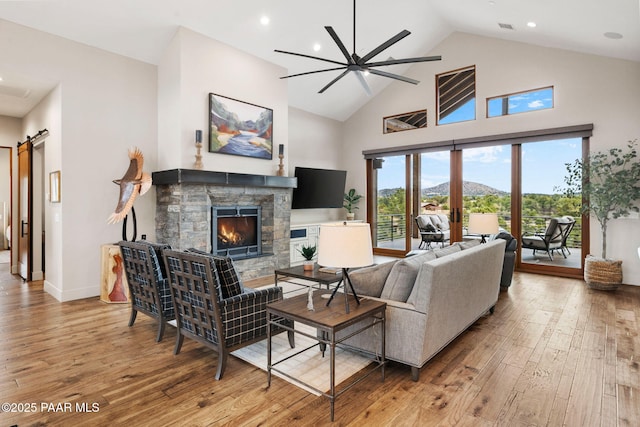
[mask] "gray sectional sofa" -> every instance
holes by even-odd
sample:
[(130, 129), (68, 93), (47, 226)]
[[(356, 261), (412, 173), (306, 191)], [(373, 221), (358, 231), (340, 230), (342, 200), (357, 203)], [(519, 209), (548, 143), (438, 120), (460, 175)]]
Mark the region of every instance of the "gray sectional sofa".
[[(488, 311), (492, 311), (498, 299), (506, 242), (500, 238), (484, 244), (473, 242), (460, 242), (444, 248), (429, 251), (396, 261), (356, 270), (349, 274), (358, 295), (387, 301), (386, 320), (386, 358), (409, 365), (415, 382), (419, 377), (419, 369), (429, 360)], [(347, 340), (347, 344), (370, 353), (379, 352), (378, 328), (371, 328)], [(345, 336), (363, 325), (357, 323), (344, 332)]]

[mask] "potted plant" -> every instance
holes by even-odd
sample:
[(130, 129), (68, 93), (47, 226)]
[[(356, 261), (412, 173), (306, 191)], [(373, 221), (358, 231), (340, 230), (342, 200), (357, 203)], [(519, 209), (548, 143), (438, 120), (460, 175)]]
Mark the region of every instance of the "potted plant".
[(358, 194), (354, 188), (351, 188), (348, 192), (344, 194), (344, 207), (347, 211), (347, 220), (352, 220), (355, 218), (355, 214), (354, 210), (359, 208), (355, 205), (357, 205), (362, 197), (362, 195)]
[(303, 269), (307, 271), (313, 270), (315, 262), (313, 260), (317, 250), (317, 246), (303, 246), (297, 251), (306, 259), (303, 263)]
[(599, 258), (588, 255), (585, 261), (585, 280), (589, 286), (596, 289), (613, 290), (622, 282), (622, 261), (607, 259), (607, 228), (609, 220), (629, 215), (632, 211), (639, 212), (636, 201), (640, 199), (640, 163), (637, 159), (638, 155), (636, 147), (637, 139), (628, 143), (626, 150), (619, 148), (613, 148), (607, 151), (591, 153), (585, 161), (579, 159), (566, 165), (568, 174), (564, 179), (566, 186), (563, 193), (568, 196), (573, 196), (581, 192), (586, 203), (582, 206), (582, 213), (591, 213), (600, 224), (602, 236), (602, 250)]

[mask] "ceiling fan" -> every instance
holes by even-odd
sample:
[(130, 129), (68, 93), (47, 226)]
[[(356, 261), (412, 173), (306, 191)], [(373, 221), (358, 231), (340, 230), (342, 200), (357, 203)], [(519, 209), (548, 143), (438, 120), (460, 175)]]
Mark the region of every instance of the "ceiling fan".
[(357, 55), (355, 43), (356, 35), (356, 0), (353, 0), (353, 54), (349, 53), (337, 34), (331, 26), (324, 26), (346, 59), (346, 63), (304, 54), (291, 52), (275, 49), (275, 52), (314, 59), (339, 65), (341, 66), (337, 67), (300, 73), (281, 77), (282, 79), (324, 72), (340, 70), (345, 70), (340, 75), (331, 81), (318, 92), (322, 93), (350, 72), (354, 72), (367, 94), (371, 96), (371, 91), (363, 75), (366, 72), (376, 75), (390, 78), (417, 85), (419, 81), (399, 75), (375, 69), (377, 67), (410, 63), (434, 61), (441, 60), (441, 56), (419, 57), (414, 58), (396, 59), (391, 58), (385, 61), (369, 62), (373, 58), (402, 39), (411, 34), (408, 30), (404, 30), (380, 45), (361, 58)]

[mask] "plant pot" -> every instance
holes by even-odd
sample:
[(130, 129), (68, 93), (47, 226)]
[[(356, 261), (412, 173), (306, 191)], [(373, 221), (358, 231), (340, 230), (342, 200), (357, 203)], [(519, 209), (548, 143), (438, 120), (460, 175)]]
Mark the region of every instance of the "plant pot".
[(355, 217), (355, 213), (347, 213), (346, 218), (349, 222), (350, 221), (354, 220)]
[(303, 262), (303, 270), (306, 271), (311, 271), (314, 269), (315, 263), (313, 260), (308, 260)]
[(621, 283), (622, 285), (622, 261), (618, 260), (608, 260), (588, 255), (585, 260), (584, 280), (590, 288), (600, 290), (616, 290)]

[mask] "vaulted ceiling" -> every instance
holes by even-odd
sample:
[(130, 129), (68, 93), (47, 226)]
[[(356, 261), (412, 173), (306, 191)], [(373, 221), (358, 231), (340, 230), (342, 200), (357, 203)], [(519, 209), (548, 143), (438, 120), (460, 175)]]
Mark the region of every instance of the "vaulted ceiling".
[[(0, 18), (156, 65), (179, 26), (185, 27), (286, 68), (291, 74), (331, 67), (316, 60), (279, 54), (274, 49), (297, 52), (344, 62), (344, 57), (324, 28), (331, 25), (351, 53), (353, 45), (353, 2), (344, 0), (247, 0), (231, 1), (209, 0), (120, 0), (98, 1), (76, 0), (44, 0), (40, 1), (0, 1)], [(356, 39), (357, 53), (362, 56), (405, 28), (413, 33), (379, 55), (376, 60), (422, 56), (439, 53), (430, 51), (452, 32), (456, 31), (640, 62), (640, 8), (637, 0), (435, 0), (357, 0)], [(370, 99), (355, 78), (347, 76), (322, 94), (317, 92), (341, 72), (333, 71), (289, 79), (289, 105), (336, 120), (345, 120)], [(0, 59), (0, 115), (22, 117), (56, 82), (29, 81), (23, 76), (9, 75)], [(374, 96), (393, 80), (371, 75), (366, 77)], [(407, 65), (392, 65), (383, 70), (401, 75), (407, 70)], [(430, 68), (434, 63), (423, 63), (414, 66)], [(268, 17), (268, 24), (261, 23), (262, 17)], [(528, 27), (528, 22), (536, 22), (536, 27)], [(316, 43), (321, 47), (318, 51), (313, 50)]]

